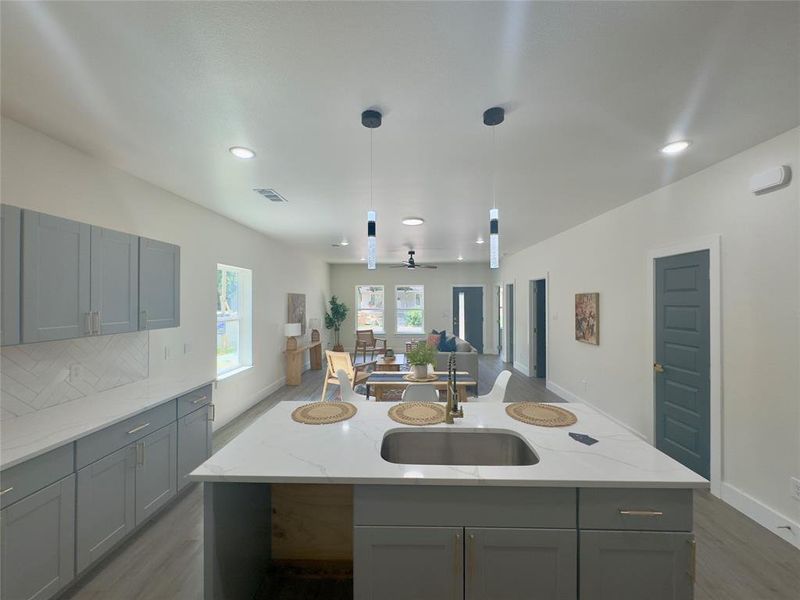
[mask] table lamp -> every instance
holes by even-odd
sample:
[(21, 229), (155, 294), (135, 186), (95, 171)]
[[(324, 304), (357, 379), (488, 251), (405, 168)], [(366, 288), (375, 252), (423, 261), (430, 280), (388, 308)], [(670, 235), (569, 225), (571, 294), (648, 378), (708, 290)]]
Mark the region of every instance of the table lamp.
[(297, 342), (296, 337), (301, 335), (301, 323), (286, 323), (284, 329), (287, 339), (286, 350), (293, 351), (297, 349)]

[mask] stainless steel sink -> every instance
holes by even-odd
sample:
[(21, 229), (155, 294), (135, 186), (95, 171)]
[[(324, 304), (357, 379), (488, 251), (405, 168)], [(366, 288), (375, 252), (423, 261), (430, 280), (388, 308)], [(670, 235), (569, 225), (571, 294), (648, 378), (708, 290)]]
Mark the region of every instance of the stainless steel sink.
[(500, 466), (518, 466), (533, 465), (539, 463), (539, 458), (526, 442), (512, 432), (496, 431), (482, 431), (424, 430), (401, 430), (388, 433), (383, 439), (381, 450), (381, 457), (388, 462), (402, 464)]

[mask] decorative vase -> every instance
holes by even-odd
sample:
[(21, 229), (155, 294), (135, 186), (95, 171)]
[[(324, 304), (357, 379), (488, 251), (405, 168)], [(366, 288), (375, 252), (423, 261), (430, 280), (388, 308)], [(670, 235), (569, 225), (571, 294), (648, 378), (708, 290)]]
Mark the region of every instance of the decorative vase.
[(428, 375), (428, 370), (427, 365), (412, 365), (412, 373), (414, 378), (419, 380), (426, 379)]

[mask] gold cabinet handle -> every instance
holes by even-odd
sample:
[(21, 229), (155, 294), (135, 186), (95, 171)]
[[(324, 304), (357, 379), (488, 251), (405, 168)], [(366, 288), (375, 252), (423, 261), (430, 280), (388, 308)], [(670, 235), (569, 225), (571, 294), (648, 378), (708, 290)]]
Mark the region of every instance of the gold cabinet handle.
[(623, 516), (653, 517), (659, 517), (663, 516), (663, 511), (647, 510), (639, 510), (623, 509), (619, 509), (619, 514)]
[(461, 545), (461, 533), (455, 533), (454, 554), (454, 578), (455, 582), (454, 589), (454, 598), (457, 598), (458, 584), (462, 577), (462, 569), (461, 560), (463, 556), (463, 549)]
[(93, 312), (85, 312), (85, 332), (88, 336), (93, 334), (93, 322), (92, 318)]
[(0, 491), (0, 496), (2, 496), (14, 490), (14, 486), (10, 486), (10, 487)]
[(474, 555), (475, 549), (474, 550), (475, 542), (475, 534), (469, 534), (467, 538), (467, 578), (468, 586), (474, 579), (474, 573), (475, 559)]
[(127, 434), (131, 435), (136, 433), (150, 426), (150, 423), (148, 422), (135, 427), (127, 432)]
[(99, 311), (95, 311), (91, 314), (93, 315), (92, 319), (93, 325), (93, 333), (96, 335), (100, 335), (100, 316)]
[(214, 421), (215, 421), (216, 412), (215, 408), (215, 404), (210, 404), (210, 412), (209, 421), (213, 422)]
[(690, 547), (689, 558), (689, 563), (688, 574), (693, 585), (696, 579), (696, 539), (686, 540)]
[(137, 468), (141, 468), (144, 467), (144, 462), (145, 458), (144, 453), (144, 442), (138, 442), (136, 445), (136, 454)]
[(654, 371), (657, 373), (664, 373), (664, 369), (663, 365), (657, 362), (654, 362), (653, 365)]

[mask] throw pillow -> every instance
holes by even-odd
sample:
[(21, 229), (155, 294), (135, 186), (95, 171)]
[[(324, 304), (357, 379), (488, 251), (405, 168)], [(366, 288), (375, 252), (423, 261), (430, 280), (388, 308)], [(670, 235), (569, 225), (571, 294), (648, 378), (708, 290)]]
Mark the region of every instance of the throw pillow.
[(432, 334), (428, 335), (427, 340), (427, 345), (436, 348), (440, 347), (439, 346), (440, 340), (440, 336), (437, 332), (437, 334)]
[(470, 343), (460, 338), (455, 338), (455, 352), (472, 352), (472, 347)]
[(443, 331), (437, 333), (439, 333), (439, 339), (437, 342), (437, 347), (438, 351), (443, 352), (445, 351), (443, 346), (445, 346), (447, 337), (446, 330), (441, 330)]
[(439, 351), (443, 352), (456, 352), (456, 336), (450, 336), (445, 339), (443, 343), (440, 343)]

